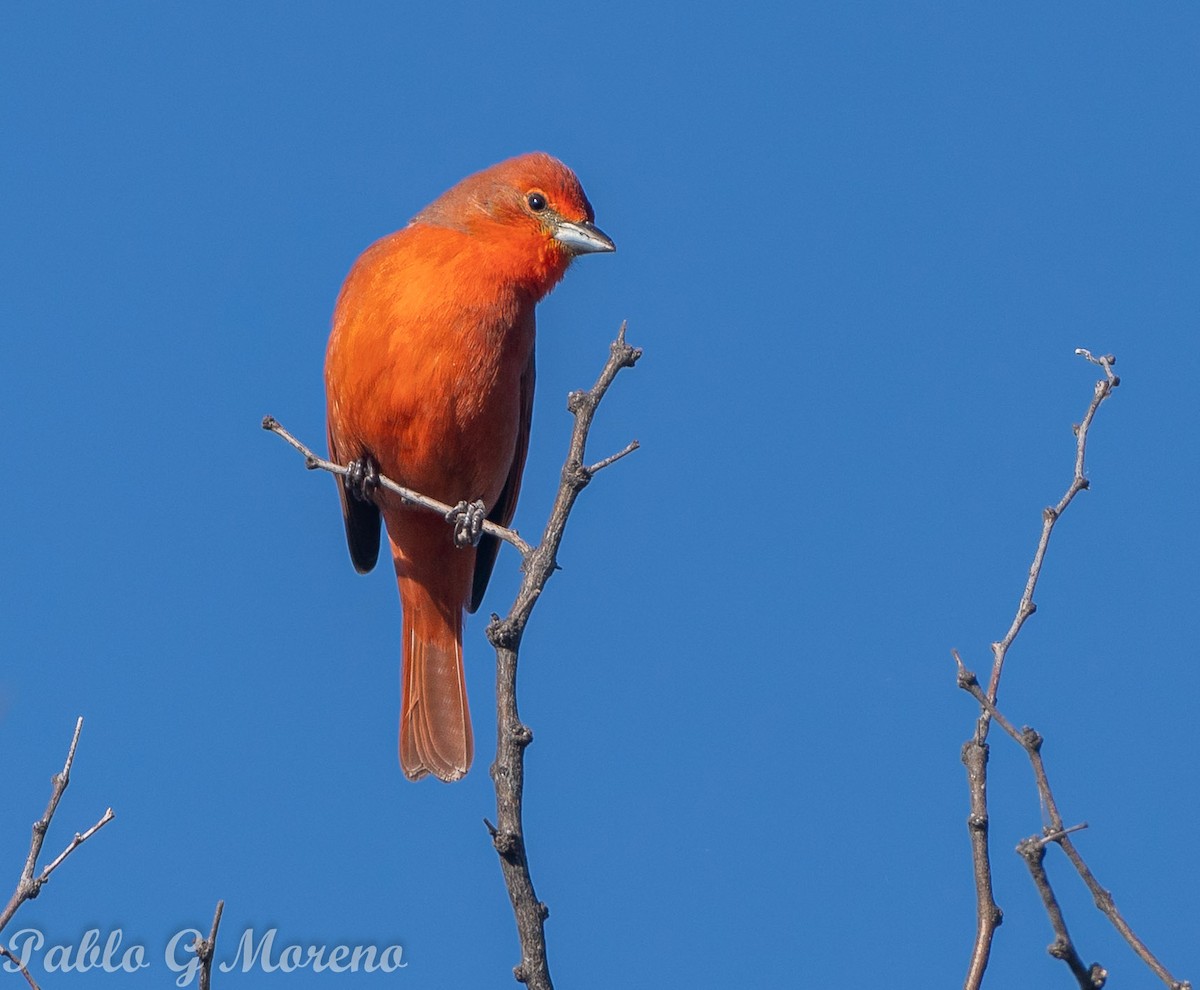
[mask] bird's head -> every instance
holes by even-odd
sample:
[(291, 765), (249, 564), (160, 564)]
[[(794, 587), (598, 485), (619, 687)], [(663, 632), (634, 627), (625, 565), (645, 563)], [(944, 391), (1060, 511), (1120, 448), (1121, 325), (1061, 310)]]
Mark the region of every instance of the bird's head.
[(487, 244), (520, 281), (529, 281), (541, 296), (559, 281), (574, 257), (584, 254), (615, 251), (615, 243), (594, 224), (594, 211), (577, 177), (569, 167), (546, 153), (536, 152), (509, 159), (464, 179), (418, 214), (413, 222), (457, 229)]

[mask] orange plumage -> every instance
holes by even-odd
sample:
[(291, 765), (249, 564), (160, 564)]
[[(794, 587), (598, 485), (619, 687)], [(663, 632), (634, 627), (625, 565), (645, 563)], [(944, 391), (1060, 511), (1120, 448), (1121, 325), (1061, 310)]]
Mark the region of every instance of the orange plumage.
[[(575, 255), (615, 249), (611, 240), (593, 225), (594, 213), (574, 172), (549, 155), (534, 153), (508, 160), (462, 180), (418, 214), (407, 227), (376, 242), (354, 263), (338, 298), (325, 364), (330, 457), (338, 463), (366, 462), (402, 485), (449, 504), (482, 500), (490, 520), (507, 526), (513, 517), (528, 445), (534, 386), (535, 305), (558, 283)], [(396, 570), (403, 614), (400, 762), (410, 780), (430, 773), (447, 782), (462, 777), (471, 764), (473, 747), (462, 660), (462, 612), (477, 610), (498, 553), (498, 541), (485, 535), (476, 547), (456, 548), (451, 525), (427, 510), (406, 506), (379, 488), (367, 500), (341, 480), (339, 488), (351, 560), (361, 573), (372, 569), (379, 553), (381, 513)]]

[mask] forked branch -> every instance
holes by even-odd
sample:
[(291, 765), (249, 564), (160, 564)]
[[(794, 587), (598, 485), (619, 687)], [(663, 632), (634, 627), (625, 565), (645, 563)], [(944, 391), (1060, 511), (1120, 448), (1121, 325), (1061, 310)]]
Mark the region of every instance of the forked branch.
[(1097, 907), (1109, 920), (1134, 951), (1170, 990), (1190, 990), (1190, 983), (1176, 979), (1140, 939), (1117, 908), (1113, 895), (1100, 884), (1071, 840), (1071, 834), (1087, 828), (1086, 822), (1066, 827), (1050, 784), (1042, 754), (1043, 736), (1031, 727), (1017, 729), (987, 697), (974, 674), (966, 668), (955, 650), (959, 686), (971, 694), (991, 719), (1024, 750), (1029, 758), (1041, 804), (1048, 820), (1041, 835), (1028, 838), (1017, 845), (1017, 852), (1025, 861), (1046, 907), (1056, 938), (1049, 948), (1050, 955), (1065, 960), (1083, 990), (1096, 990), (1103, 986), (1108, 973), (1097, 963), (1085, 967), (1070, 937), (1043, 864), (1045, 846), (1053, 842), (1061, 848), (1089, 890)]
[(1063, 850), (1092, 894), (1096, 904), (1151, 970), (1172, 990), (1188, 990), (1190, 984), (1176, 980), (1139, 939), (1116, 908), (1110, 893), (1100, 886), (1071, 840), (1071, 834), (1087, 824), (1066, 827), (1052, 792), (1041, 753), (1043, 738), (1031, 728), (1017, 729), (997, 708), (999, 685), (1007, 655), (1027, 619), (1037, 610), (1033, 598), (1054, 526), (1079, 492), (1088, 488), (1085, 466), (1087, 438), (1098, 409), (1121, 382), (1112, 369), (1116, 359), (1112, 355), (1095, 356), (1082, 347), (1075, 352), (1102, 369), (1105, 377), (1095, 383), (1092, 398), (1081, 422), (1075, 426), (1076, 446), (1073, 477), (1061, 500), (1043, 511), (1042, 530), (1017, 611), (1004, 638), (992, 645), (993, 662), (987, 691), (982, 688), (975, 674), (967, 668), (956, 650), (953, 655), (958, 667), (958, 686), (970, 693), (981, 708), (974, 734), (963, 747), (963, 759), (967, 766), (971, 807), (970, 830), (977, 900), (977, 931), (965, 985), (970, 990), (981, 985), (1001, 913), (994, 903), (988, 846), (986, 776), (989, 725), (994, 721), (1026, 751), (1033, 769), (1037, 790), (1048, 819), (1042, 835), (1024, 839), (1017, 847), (1042, 898), (1055, 933), (1050, 954), (1065, 961), (1082, 990), (1100, 990), (1109, 975), (1098, 963), (1085, 966), (1070, 936), (1044, 864), (1045, 847), (1052, 842)]
[(522, 961), (514, 970), (515, 977), (533, 990), (552, 990), (547, 961), (543, 926), (549, 910), (537, 899), (529, 873), (522, 820), (524, 752), (532, 740), (532, 731), (519, 719), (516, 685), (519, 645), (529, 617), (549, 578), (557, 568), (557, 555), (571, 510), (580, 492), (597, 472), (637, 448), (636, 440), (619, 453), (590, 466), (585, 466), (587, 439), (597, 407), (620, 369), (633, 367), (642, 351), (625, 343), (625, 325), (611, 345), (610, 356), (592, 389), (570, 393), (567, 405), (575, 420), (568, 452), (561, 474), (560, 486), (539, 546), (526, 557), (523, 580), (508, 615), (503, 620), (494, 615), (487, 632), (497, 654), (497, 754), (491, 770), (497, 801), (498, 824), (489, 827), (512, 902), (522, 948)]
[[(544, 932), (548, 909), (536, 896), (530, 875), (522, 817), (524, 774), (524, 752), (534, 736), (518, 715), (516, 687), (519, 644), (534, 606), (557, 565), (557, 554), (570, 513), (578, 496), (597, 473), (639, 448), (636, 440), (615, 453), (589, 465), (585, 461), (588, 436), (597, 407), (620, 370), (634, 366), (642, 352), (626, 343), (623, 323), (597, 381), (590, 389), (569, 394), (567, 406), (575, 421), (559, 488), (539, 545), (532, 547), (514, 531), (485, 522), (482, 530), (515, 546), (523, 556), (523, 580), (507, 617), (493, 616), (486, 633), (497, 654), (497, 754), (491, 770), (497, 801), (497, 823), (484, 819), (497, 852), (513, 909), (521, 946), (521, 961), (513, 970), (515, 978), (533, 990), (552, 990)], [(320, 458), (271, 417), (263, 420), (263, 428), (275, 433), (304, 455), (307, 467), (345, 476), (352, 469)], [(447, 516), (455, 509), (380, 476), (379, 485), (413, 505)]]
[(82, 833), (77, 833), (59, 855), (39, 871), (37, 866), (50, 824), (67, 787), (82, 729), (83, 721), (81, 716), (77, 722), (63, 769), (52, 777), (51, 795), (43, 816), (33, 824), (30, 848), (14, 893), (0, 915), (0, 932), (3, 930), (23, 903), (37, 897), (56, 869), (66, 860), (68, 856), (114, 817), (112, 809), (108, 808), (98, 821)]

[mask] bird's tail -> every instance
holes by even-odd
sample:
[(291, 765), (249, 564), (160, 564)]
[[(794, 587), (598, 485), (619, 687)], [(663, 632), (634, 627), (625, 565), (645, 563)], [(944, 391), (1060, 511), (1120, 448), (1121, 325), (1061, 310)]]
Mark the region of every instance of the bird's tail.
[(401, 585), (403, 618), (402, 703), (399, 737), (399, 758), (405, 774), (412, 781), (431, 773), (442, 781), (451, 782), (463, 777), (471, 765), (473, 754), (473, 738), (467, 699), (462, 654), (462, 605), (448, 609), (434, 600), (423, 587), (412, 581), (403, 581)]

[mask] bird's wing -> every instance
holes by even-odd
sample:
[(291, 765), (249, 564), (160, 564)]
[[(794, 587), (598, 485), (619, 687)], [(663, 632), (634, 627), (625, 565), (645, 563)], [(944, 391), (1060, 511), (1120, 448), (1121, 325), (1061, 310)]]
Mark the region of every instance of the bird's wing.
[[(344, 478), (339, 475), (336, 479), (343, 514), (347, 543), (353, 565), (358, 573), (367, 573), (375, 566), (379, 553), (381, 533), (381, 518), (379, 509), (375, 503), (361, 500), (348, 490)], [(328, 445), (331, 459), (334, 463), (344, 464), (346, 460), (345, 454), (338, 449), (332, 424), (327, 425)]]
[[(528, 364), (522, 375), (520, 383), (520, 420), (512, 462), (503, 490), (488, 517), (490, 521), (505, 527), (509, 526), (514, 515), (527, 454), (531, 427), (535, 380), (535, 358), (531, 352)], [(500, 546), (500, 540), (484, 533), (477, 547), (472, 590), (467, 609), (472, 614), (478, 609), (491, 576)]]

